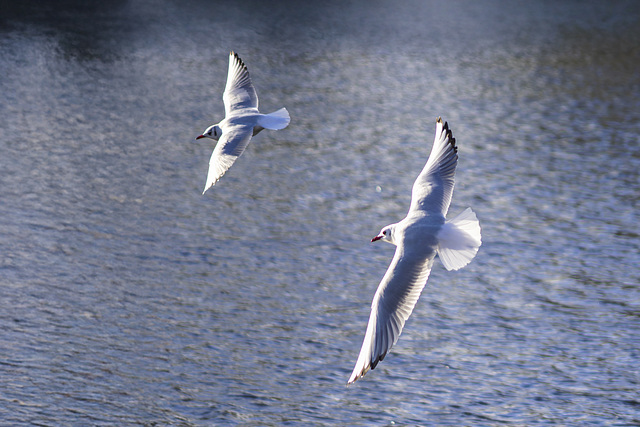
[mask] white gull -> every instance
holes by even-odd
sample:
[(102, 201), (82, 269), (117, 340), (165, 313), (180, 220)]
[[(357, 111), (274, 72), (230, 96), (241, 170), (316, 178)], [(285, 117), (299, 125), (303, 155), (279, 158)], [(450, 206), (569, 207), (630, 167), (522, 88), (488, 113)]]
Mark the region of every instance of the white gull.
[(232, 51), (229, 58), (229, 67), (226, 85), (223, 95), (223, 100), (225, 108), (225, 118), (220, 122), (209, 127), (195, 139), (208, 138), (218, 141), (210, 159), (207, 178), (203, 194), (221, 178), (244, 151), (252, 137), (264, 129), (277, 130), (283, 129), (288, 126), (290, 119), (289, 114), (285, 107), (269, 114), (261, 114), (258, 110), (258, 99), (256, 91), (252, 83), (246, 66), (236, 53)]
[(454, 177), (458, 159), (456, 143), (447, 124), (438, 118), (436, 124), (436, 133), (431, 153), (423, 169), (413, 184), (411, 205), (405, 218), (397, 223), (386, 226), (371, 242), (381, 240), (396, 245), (396, 251), (389, 267), (378, 287), (372, 302), (370, 316), (361, 350), (348, 384), (355, 382), (378, 364), (397, 341), (426, 283), (437, 254), (447, 270), (457, 270), (467, 265), (475, 256), (481, 244), (481, 229), (475, 214), (469, 207), (451, 220), (446, 220), (454, 186)]

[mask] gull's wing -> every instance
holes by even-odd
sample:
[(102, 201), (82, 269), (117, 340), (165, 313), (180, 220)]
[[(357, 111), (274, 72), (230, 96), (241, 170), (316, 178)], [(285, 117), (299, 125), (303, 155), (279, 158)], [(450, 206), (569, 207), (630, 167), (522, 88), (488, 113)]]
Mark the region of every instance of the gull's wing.
[(378, 362), (382, 360), (398, 339), (406, 321), (412, 312), (422, 290), (426, 284), (433, 262), (433, 257), (427, 257), (414, 251), (413, 253), (405, 251), (402, 246), (398, 246), (393, 259), (377, 290), (372, 303), (371, 312), (362, 347), (353, 371), (347, 383), (353, 383), (370, 369), (374, 369)]
[(454, 186), (454, 177), (458, 159), (456, 141), (448, 127), (447, 123), (438, 118), (436, 125), (436, 133), (431, 153), (423, 169), (413, 184), (411, 205), (409, 211), (420, 210), (431, 212), (439, 212), (446, 216), (450, 203)]
[(243, 152), (251, 140), (253, 129), (251, 126), (236, 126), (226, 129), (218, 141), (210, 159), (207, 179), (203, 194), (221, 178)]
[(252, 83), (246, 66), (236, 53), (230, 52), (229, 65), (227, 80), (223, 96), (223, 100), (225, 107), (225, 111), (227, 118), (232, 110), (248, 108), (258, 108), (258, 99), (256, 91)]

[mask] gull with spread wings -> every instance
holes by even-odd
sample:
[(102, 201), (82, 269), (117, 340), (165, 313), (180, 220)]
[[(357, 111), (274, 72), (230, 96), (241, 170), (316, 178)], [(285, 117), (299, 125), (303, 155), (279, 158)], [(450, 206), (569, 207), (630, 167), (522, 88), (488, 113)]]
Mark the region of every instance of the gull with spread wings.
[(209, 127), (195, 139), (208, 138), (218, 141), (210, 159), (208, 174), (203, 194), (221, 178), (244, 151), (252, 137), (264, 129), (277, 130), (286, 128), (291, 120), (286, 107), (269, 114), (261, 114), (258, 110), (258, 98), (246, 66), (237, 54), (232, 51), (229, 58), (229, 67), (226, 85), (223, 95), (223, 100), (225, 108), (225, 118), (220, 122)]
[(457, 270), (467, 265), (475, 256), (481, 244), (481, 229), (475, 214), (469, 207), (451, 220), (446, 220), (454, 186), (454, 177), (458, 159), (456, 142), (447, 124), (438, 117), (434, 143), (428, 160), (413, 185), (410, 208), (405, 218), (397, 223), (386, 226), (372, 241), (385, 241), (396, 246), (395, 254), (374, 296), (363, 344), (353, 371), (348, 381), (349, 385), (377, 366), (396, 342), (426, 283), (437, 254), (447, 270)]

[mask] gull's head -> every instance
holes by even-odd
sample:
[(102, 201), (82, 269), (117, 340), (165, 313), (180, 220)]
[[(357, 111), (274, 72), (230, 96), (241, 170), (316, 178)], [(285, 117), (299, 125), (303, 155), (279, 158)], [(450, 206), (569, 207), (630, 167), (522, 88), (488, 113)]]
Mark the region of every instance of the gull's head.
[(200, 135), (196, 137), (196, 140), (203, 138), (210, 138), (217, 141), (221, 135), (222, 133), (221, 129), (217, 124), (209, 127)]
[(381, 240), (381, 241), (385, 241), (392, 244), (395, 244), (394, 239), (394, 225), (390, 225), (383, 228), (378, 235), (373, 238), (372, 238), (371, 242), (375, 242)]

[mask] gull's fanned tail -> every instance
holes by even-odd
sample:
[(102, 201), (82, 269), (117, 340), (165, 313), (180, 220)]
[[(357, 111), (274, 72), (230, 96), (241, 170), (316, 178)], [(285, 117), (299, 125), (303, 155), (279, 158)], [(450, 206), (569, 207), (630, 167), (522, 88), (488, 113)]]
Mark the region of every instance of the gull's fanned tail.
[(262, 115), (258, 117), (257, 125), (263, 128), (271, 130), (280, 130), (285, 128), (289, 125), (290, 121), (290, 117), (288, 112), (285, 107), (278, 110), (269, 114)]
[(444, 224), (441, 230), (437, 233), (438, 245), (438, 254), (442, 262), (447, 270), (457, 270), (467, 265), (475, 256), (481, 244), (481, 231), (479, 223), (475, 214), (469, 207), (466, 210)]

